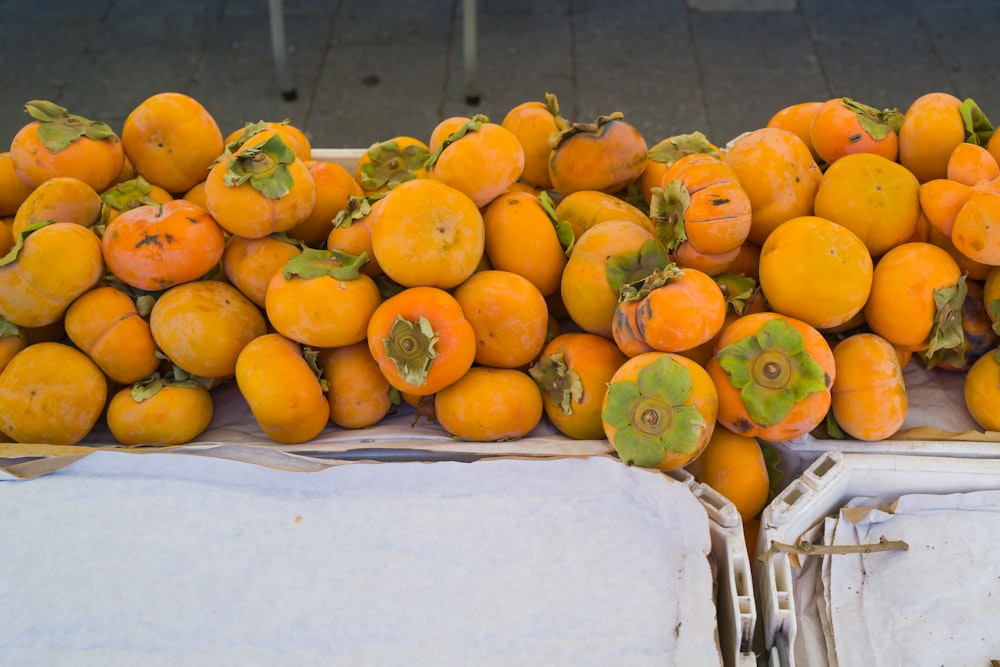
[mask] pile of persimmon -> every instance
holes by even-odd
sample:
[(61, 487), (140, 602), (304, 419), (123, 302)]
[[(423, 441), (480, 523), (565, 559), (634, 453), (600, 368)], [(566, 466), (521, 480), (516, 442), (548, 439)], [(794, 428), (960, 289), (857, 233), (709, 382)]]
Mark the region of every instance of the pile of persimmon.
[(913, 101), (905, 110), (876, 108), (845, 96), (781, 107), (765, 125), (722, 143), (693, 130), (649, 141), (617, 110), (579, 123), (565, 117), (554, 94), (512, 107), (497, 122), (482, 114), (444, 118), (423, 136), (373, 137), (353, 169), (313, 158), (311, 139), (290, 121), (248, 121), (244, 127), (223, 129), (197, 100), (179, 93), (159, 93), (134, 106), (119, 131), (42, 100), (25, 105), (30, 119), (0, 158), (0, 433), (16, 442), (72, 444), (85, 440), (102, 418), (114, 438), (125, 445), (177, 445), (195, 440), (212, 423), (216, 388), (235, 385), (264, 435), (278, 443), (308, 442), (328, 429), (367, 429), (408, 408), (457, 439), (487, 441), (523, 438), (544, 422), (569, 439), (606, 439), (624, 463), (666, 469), (686, 466), (719, 488), (737, 462), (748, 480), (736, 490), (745, 519), (755, 517), (767, 496), (761, 442), (814, 436), (878, 441), (900, 431), (908, 409), (904, 369), (909, 363), (966, 376), (965, 400), (971, 416), (986, 430), (995, 430), (1000, 369), (1000, 142), (973, 101), (935, 91)]

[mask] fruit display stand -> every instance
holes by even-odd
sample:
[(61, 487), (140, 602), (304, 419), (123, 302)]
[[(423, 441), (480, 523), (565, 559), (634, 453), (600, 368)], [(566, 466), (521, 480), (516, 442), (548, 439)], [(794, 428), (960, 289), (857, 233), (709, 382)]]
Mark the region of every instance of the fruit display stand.
[(1000, 474), (1000, 458), (840, 452), (832, 449), (822, 453), (770, 503), (763, 513), (753, 573), (760, 606), (767, 665), (794, 665), (853, 664), (986, 664), (1000, 656), (995, 631), (996, 568), (992, 557)]

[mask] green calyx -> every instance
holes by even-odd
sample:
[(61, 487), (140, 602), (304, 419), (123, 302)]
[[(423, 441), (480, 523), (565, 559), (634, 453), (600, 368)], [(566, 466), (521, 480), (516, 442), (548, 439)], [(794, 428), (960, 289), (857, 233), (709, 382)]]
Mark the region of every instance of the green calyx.
[(529, 374), (535, 381), (541, 391), (566, 415), (573, 415), (573, 402), (581, 403), (584, 396), (584, 389), (582, 381), (578, 373), (566, 364), (562, 353), (556, 353), (549, 355), (543, 356), (528, 370)]
[(713, 277), (720, 288), (725, 298), (728, 312), (738, 315), (744, 315), (747, 306), (756, 298), (760, 288), (756, 280), (746, 275), (729, 272), (724, 272)]
[(550, 196), (547, 192), (543, 191), (537, 197), (537, 199), (553, 225), (561, 246), (564, 250), (565, 255), (569, 257), (575, 244), (576, 239), (572, 227), (568, 221), (559, 221), (556, 212), (556, 207)]
[(175, 365), (164, 377), (158, 370), (146, 378), (133, 384), (130, 393), (133, 399), (138, 403), (153, 397), (166, 387), (176, 387), (187, 388), (202, 387), (210, 390), (214, 383), (214, 379), (193, 375)]
[(683, 269), (674, 263), (669, 263), (663, 269), (656, 268), (639, 281), (623, 285), (619, 291), (619, 303), (638, 301), (643, 299), (657, 288), (664, 286), (673, 280), (684, 275)]
[(328, 276), (338, 280), (347, 281), (357, 279), (360, 275), (360, 270), (368, 261), (367, 253), (363, 252), (359, 255), (354, 255), (335, 249), (326, 250), (306, 247), (297, 255), (288, 260), (283, 268), (283, 276), (287, 279), (298, 278), (308, 280)]
[(919, 353), (929, 369), (941, 363), (946, 363), (961, 367), (965, 361), (964, 357), (967, 345), (963, 321), (962, 310), (967, 294), (966, 273), (961, 276), (955, 285), (935, 290), (933, 294), (936, 311), (935, 320), (931, 329), (928, 347)]
[(151, 185), (141, 175), (120, 183), (100, 194), (100, 199), (105, 205), (116, 211), (121, 212), (129, 210), (145, 205), (160, 205), (158, 201), (149, 196), (152, 191)]
[(987, 145), (994, 131), (992, 124), (976, 102), (970, 98), (966, 98), (958, 108), (964, 124), (966, 135), (965, 142), (983, 146)]
[(55, 223), (57, 219), (48, 219), (30, 224), (21, 231), (15, 243), (7, 253), (0, 260), (0, 267), (13, 263), (17, 258), (23, 248), (25, 239), (32, 233), (42, 228)]
[(439, 339), (430, 322), (422, 315), (416, 322), (407, 320), (398, 314), (388, 336), (382, 339), (388, 358), (393, 362), (402, 380), (412, 386), (419, 387), (426, 383), (427, 377), (437, 353), (435, 347)]
[(665, 353), (639, 371), (636, 381), (615, 381), (608, 385), (607, 403), (602, 415), (605, 422), (616, 429), (612, 443), (624, 463), (643, 467), (657, 467), (666, 453), (691, 454), (696, 450), (707, 425), (703, 416), (696, 408), (684, 404), (692, 393), (693, 381), (689, 370)]
[(651, 148), (647, 154), (649, 160), (670, 166), (678, 160), (687, 155), (694, 154), (706, 154), (714, 157), (721, 158), (720, 154), (704, 134), (698, 130), (692, 133), (675, 135)]
[(302, 350), (303, 358), (320, 383), (321, 388), (324, 393), (328, 393), (330, 386), (329, 381), (323, 377), (323, 371), (319, 361), (319, 350), (306, 346), (302, 346)]
[(903, 114), (897, 109), (886, 109), (881, 111), (876, 108), (846, 97), (841, 99), (843, 105), (856, 114), (863, 129), (876, 141), (882, 140), (891, 132), (898, 132), (902, 124)]
[(802, 334), (784, 319), (778, 318), (767, 321), (756, 334), (730, 344), (718, 352), (716, 359), (734, 387), (741, 390), (741, 399), (751, 419), (762, 427), (774, 426), (786, 418), (794, 406), (811, 394), (829, 389), (831, 380), (824, 370), (806, 351)]
[(668, 255), (663, 246), (656, 239), (650, 239), (643, 244), (639, 250), (633, 251), (610, 257), (605, 264), (605, 277), (610, 288), (617, 294), (621, 294), (622, 289), (628, 285), (633, 285), (642, 281), (655, 271), (666, 269), (670, 262)]
[(650, 217), (653, 222), (655, 235), (668, 251), (673, 251), (688, 240), (685, 224), (685, 216), (691, 202), (691, 196), (683, 181), (676, 178), (663, 187), (655, 187), (651, 188)]
[(452, 133), (445, 139), (437, 150), (427, 158), (424, 164), (425, 168), (431, 168), (437, 161), (444, 150), (452, 144), (462, 138), (470, 132), (479, 131), (483, 124), (490, 122), (488, 117), (483, 114), (476, 114), (456, 131)]
[(995, 299), (986, 304), (987, 309), (989, 316), (992, 321), (992, 330), (1000, 336), (1000, 299)]
[(274, 134), (258, 146), (243, 147), (239, 153), (228, 158), (226, 170), (223, 176), (225, 186), (238, 187), (248, 182), (255, 190), (272, 199), (279, 199), (290, 192), (294, 183), (287, 165), (293, 163), (296, 158), (294, 152), (278, 134)]
[(418, 144), (413, 144), (400, 149), (398, 141), (391, 139), (386, 141), (375, 143), (367, 150), (367, 155), (370, 159), (360, 168), (359, 181), (364, 190), (376, 190), (383, 187), (391, 189), (404, 182), (416, 178), (416, 172), (423, 168), (430, 156), (427, 148)]
[(0, 338), (20, 335), (20, 330), (18, 326), (11, 322), (0, 313)]
[(549, 138), (549, 147), (555, 150), (560, 144), (578, 134), (584, 134), (601, 135), (609, 124), (615, 121), (623, 120), (624, 116), (622, 112), (613, 112), (613, 113), (601, 116), (591, 123), (575, 123), (569, 124), (564, 129), (554, 132)]
[(110, 126), (103, 122), (95, 121), (70, 113), (64, 108), (49, 101), (41, 100), (33, 100), (26, 103), (24, 109), (32, 118), (40, 123), (37, 130), (39, 139), (46, 148), (53, 153), (58, 153), (80, 138), (118, 142), (118, 137)]
[(333, 228), (346, 228), (351, 226), (355, 222), (362, 219), (371, 213), (372, 205), (377, 201), (385, 196), (384, 192), (374, 194), (361, 196), (349, 195), (346, 207), (337, 213), (332, 222)]

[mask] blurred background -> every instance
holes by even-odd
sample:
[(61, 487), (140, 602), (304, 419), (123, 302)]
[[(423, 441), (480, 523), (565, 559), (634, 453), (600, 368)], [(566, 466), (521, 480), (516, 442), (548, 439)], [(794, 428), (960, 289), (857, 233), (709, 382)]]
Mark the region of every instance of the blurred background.
[[(315, 148), (362, 148), (400, 134), (426, 139), (439, 119), (482, 112), (498, 123), (514, 105), (555, 93), (568, 120), (587, 121), (618, 110), (652, 143), (673, 134), (701, 130), (718, 144), (763, 125), (780, 107), (843, 95), (879, 108), (906, 107), (923, 92), (942, 91), (975, 99), (994, 124), (1000, 123), (1000, 2), (993, 0), (285, 0), (280, 2), (291, 82), (280, 82), (272, 47), (273, 16), (265, 0), (0, 0), (0, 147), (29, 119), (22, 108), (29, 99), (47, 99), (119, 130), (130, 110), (148, 96), (163, 91), (187, 92), (207, 107), (226, 134), (249, 121), (288, 119), (307, 133)], [(475, 7), (475, 67), (472, 87), (463, 52), (466, 7)], [(479, 94), (478, 106), (466, 103), (469, 92)]]

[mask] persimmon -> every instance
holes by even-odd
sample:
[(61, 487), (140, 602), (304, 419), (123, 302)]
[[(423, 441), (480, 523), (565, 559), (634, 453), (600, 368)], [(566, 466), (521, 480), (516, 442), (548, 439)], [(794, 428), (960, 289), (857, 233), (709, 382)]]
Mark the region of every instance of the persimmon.
[(87, 354), (110, 379), (119, 384), (130, 384), (140, 381), (154, 373), (160, 366), (156, 345), (147, 320), (143, 318), (135, 301), (123, 291), (111, 286), (98, 286), (78, 297), (67, 309), (64, 319), (65, 334), (75, 346)]
[(27, 341), (24, 330), (0, 316), (0, 373), (13, 357), (16, 354), (27, 346)]
[(954, 354), (946, 361), (934, 365), (946, 370), (967, 371), (980, 357), (994, 350), (1000, 343), (1000, 335), (995, 329), (986, 303), (985, 282), (981, 280), (975, 280), (967, 277), (965, 284), (966, 293), (961, 308), (961, 323), (965, 346), (960, 350), (961, 354)]
[(891, 161), (897, 160), (899, 145), (897, 132), (902, 122), (902, 113), (897, 109), (880, 110), (847, 97), (826, 100), (815, 112), (810, 127), (810, 146), (820, 159), (830, 166), (847, 154), (868, 153), (879, 155)]
[(814, 214), (839, 224), (851, 230), (862, 240), (873, 257), (878, 257), (892, 247), (908, 241), (914, 233), (921, 212), (919, 191), (920, 185), (915, 176), (903, 166), (878, 154), (864, 152), (845, 155), (829, 166), (823, 175), (814, 200)]
[(597, 117), (593, 123), (572, 123), (550, 139), (549, 173), (554, 190), (564, 196), (579, 190), (596, 190), (608, 193), (617, 193), (638, 180), (646, 166), (648, 145), (641, 133), (631, 124), (625, 120), (621, 111)]
[(326, 394), (330, 410), (330, 418), (335, 425), (347, 429), (365, 428), (375, 425), (388, 414), (399, 402), (399, 394), (388, 382), (371, 354), (367, 341), (363, 340), (353, 344), (320, 350), (317, 363), (328, 386)]
[(417, 138), (406, 135), (400, 135), (371, 145), (359, 158), (355, 168), (354, 177), (362, 191), (363, 196), (386, 192), (399, 184), (408, 180), (427, 177), (426, 162), (430, 155), (430, 150), (426, 143)]
[(453, 295), (461, 307), (466, 318), (473, 328), (476, 338), (475, 362), (481, 365), (503, 368), (517, 368), (529, 365), (538, 355), (545, 344), (549, 325), (547, 304), (544, 297), (531, 281), (517, 273), (494, 269), (476, 272), (453, 290)]
[(525, 161), (521, 176), (521, 180), (535, 188), (548, 189), (553, 187), (548, 166), (551, 149), (549, 141), (552, 134), (566, 128), (568, 123), (561, 114), (556, 96), (550, 93), (546, 93), (543, 101), (526, 101), (512, 107), (504, 116), (501, 125), (510, 131), (516, 136), (524, 151)]
[(606, 386), (615, 372), (628, 358), (615, 344), (603, 336), (581, 332), (566, 332), (556, 336), (547, 342), (538, 358), (529, 369), (529, 373), (538, 385), (543, 399), (543, 408), (548, 419), (560, 433), (573, 439), (603, 439), (604, 433), (601, 412)]
[(208, 209), (207, 202), (205, 198), (205, 181), (202, 180), (187, 191), (180, 197), (207, 210)]
[(264, 308), (267, 288), (272, 276), (284, 267), (288, 261), (302, 252), (302, 246), (286, 236), (280, 233), (254, 239), (232, 236), (227, 240), (221, 262), (224, 273), (229, 282), (235, 286), (258, 307)]
[(622, 220), (632, 222), (652, 232), (655, 228), (647, 213), (616, 195), (594, 190), (578, 190), (562, 197), (555, 206), (555, 218), (558, 222), (568, 224), (572, 231), (572, 239), (578, 239), (586, 231), (600, 222), (611, 220)]
[(369, 319), (367, 338), (370, 350), (389, 383), (401, 392), (422, 396), (433, 394), (457, 380), (472, 366), (476, 353), (476, 335), (471, 323), (467, 320), (460, 304), (450, 292), (431, 286), (413, 286), (383, 300)]
[(127, 159), (134, 165), (136, 172), (148, 181), (174, 194), (185, 193), (207, 177), (214, 162), (225, 150), (224, 137), (214, 117), (198, 100), (186, 94), (174, 92), (161, 92), (148, 97), (131, 110), (122, 125), (121, 138)]
[(15, 236), (13, 232), (13, 217), (7, 217), (5, 218), (0, 218), (0, 257), (4, 256), (14, 247), (15, 241)]
[(712, 276), (725, 298), (726, 308), (723, 323), (718, 332), (713, 336), (699, 345), (679, 353), (705, 366), (710, 358), (714, 355), (716, 343), (724, 330), (733, 321), (744, 315), (768, 310), (765, 299), (757, 281), (753, 278), (744, 274), (733, 273), (728, 271)]
[(77, 178), (68, 176), (51, 177), (35, 188), (18, 209), (14, 217), (12, 231), (15, 236), (19, 236), (29, 225), (50, 220), (73, 223), (90, 228), (101, 220), (102, 200), (96, 191), (87, 183)]
[(22, 181), (15, 171), (9, 149), (0, 153), (0, 217), (7, 217), (14, 216), (20, 206), (28, 197), (34, 189), (34, 186)]
[(122, 388), (115, 392), (107, 404), (106, 421), (111, 434), (119, 443), (130, 446), (148, 445), (177, 446), (191, 442), (207, 429), (214, 414), (214, 404), (208, 387), (194, 379), (177, 379), (171, 376), (165, 377), (156, 375)]
[(762, 245), (767, 236), (781, 223), (794, 217), (812, 214), (814, 201), (822, 174), (807, 145), (791, 131), (775, 128), (760, 128), (740, 136), (731, 144), (722, 159), (736, 171), (740, 183), (750, 200), (752, 215), (751, 227), (747, 239), (758, 245)]
[(76, 298), (96, 285), (103, 277), (105, 266), (101, 251), (101, 242), (92, 230), (77, 224), (65, 222), (40, 222), (28, 227), (16, 241), (15, 245), (0, 261), (0, 315), (16, 325), (24, 327), (40, 327), (61, 321), (67, 308)]
[(88, 356), (73, 346), (57, 342), (41, 342), (26, 347), (14, 356), (0, 374), (0, 430), (16, 442), (61, 445), (76, 445), (89, 434), (104, 411), (108, 385), (104, 374)]
[(263, 132), (279, 134), (300, 160), (307, 162), (312, 160), (312, 145), (306, 134), (289, 120), (289, 118), (282, 121), (266, 121), (248, 122), (241, 128), (233, 131), (224, 138), (225, 147), (222, 156), (223, 158), (236, 152), (248, 141), (252, 138), (258, 138)]
[(759, 281), (759, 262), (761, 251), (761, 246), (748, 240), (748, 241), (741, 245), (740, 250), (735, 259), (730, 262), (727, 268), (727, 272), (747, 276), (755, 281)]
[(316, 191), (316, 198), (313, 208), (307, 217), (286, 232), (287, 236), (300, 241), (313, 248), (324, 248), (333, 227), (333, 222), (339, 213), (347, 207), (349, 198), (362, 196), (362, 190), (350, 171), (337, 163), (313, 160), (307, 160), (305, 164), (313, 179)]
[(822, 423), (830, 407), (832, 385), (836, 378), (836, 368), (831, 348), (822, 334), (806, 322), (774, 312), (759, 312), (745, 315), (731, 322), (723, 331), (716, 344), (716, 353), (705, 366), (718, 392), (720, 423), (735, 433), (771, 441), (790, 440), (807, 434)]
[(668, 267), (664, 271), (655, 273), (643, 283), (637, 294), (638, 304), (636, 319), (639, 332), (643, 340), (655, 350), (667, 352), (682, 352), (693, 348), (709, 340), (718, 334), (724, 322), (727, 308), (725, 297), (718, 283), (710, 276), (696, 269), (675, 267)]
[(720, 148), (709, 141), (703, 133), (697, 131), (692, 133), (674, 135), (661, 140), (648, 149), (646, 163), (642, 173), (637, 182), (642, 199), (648, 207), (652, 200), (652, 187), (662, 187), (664, 174), (668, 168), (681, 158), (693, 154), (704, 154), (721, 159), (722, 152)]
[(284, 141), (279, 134), (264, 132), (251, 138), (234, 153), (212, 166), (205, 181), (205, 198), (208, 210), (220, 225), (231, 234), (258, 239), (271, 233), (291, 230), (308, 218), (316, 203), (316, 185), (309, 168)]
[(624, 463), (667, 471), (682, 467), (697, 458), (705, 449), (717, 424), (718, 395), (711, 379), (705, 369), (689, 359), (673, 353), (654, 351), (631, 358), (621, 365), (611, 378), (603, 401), (602, 418), (606, 437)]
[(955, 147), (970, 140), (974, 143), (978, 143), (976, 126), (982, 124), (982, 114), (975, 102), (970, 99), (963, 101), (949, 93), (936, 91), (924, 94), (913, 101), (905, 112), (899, 132), (899, 148), (898, 161), (913, 173), (921, 183), (947, 177), (947, 163)]
[(375, 256), (372, 238), (370, 213), (384, 194), (383, 192), (370, 195), (358, 196), (352, 195), (348, 197), (344, 207), (332, 218), (332, 228), (328, 234), (325, 245), (329, 250), (338, 250), (353, 255), (367, 254), (368, 262), (361, 267), (361, 271), (369, 276), (376, 277), (383, 275), (384, 271)]
[(513, 272), (527, 278), (545, 297), (559, 291), (563, 269), (567, 261), (566, 248), (568, 244), (565, 229), (561, 228), (551, 200), (547, 194), (536, 195), (525, 192), (508, 192), (499, 196), (482, 210), (485, 233), (484, 253), (494, 269)]
[(734, 505), (744, 521), (758, 516), (767, 503), (770, 491), (769, 474), (760, 442), (754, 437), (737, 434), (724, 427), (716, 427), (702, 454), (691, 464), (696, 480), (709, 486), (721, 494)]
[(154, 341), (167, 358), (189, 374), (207, 378), (226, 378), (233, 375), (238, 354), (248, 342), (267, 333), (267, 323), (261, 311), (235, 287), (227, 283), (213, 280), (206, 280), (179, 284), (165, 291), (155, 302), (150, 313), (149, 322)]
[(360, 272), (359, 268), (366, 260), (366, 256), (353, 256), (338, 251), (307, 248), (293, 257), (271, 277), (265, 292), (265, 307), (268, 320), (275, 330), (290, 339), (305, 345), (318, 348), (349, 345), (365, 339), (369, 318), (381, 301), (379, 290), (372, 278)]
[(646, 352), (654, 351), (653, 347), (645, 341), (639, 328), (638, 315), (639, 306), (641, 302), (637, 299), (622, 299), (616, 305), (611, 324), (611, 337), (619, 349), (628, 357), (633, 357)]
[(403, 286), (427, 285), (447, 289), (457, 286), (475, 271), (484, 254), (485, 232), (482, 214), (474, 201), (460, 190), (432, 178), (409, 180), (390, 190), (370, 213), (371, 238), (374, 257), (388, 277)]
[(897, 347), (921, 353), (926, 358), (948, 357), (959, 352), (964, 344), (959, 314), (966, 294), (965, 279), (957, 263), (945, 250), (927, 242), (910, 242), (895, 247), (882, 256), (874, 268), (871, 291), (864, 310), (866, 321), (872, 332), (881, 336)]
[(100, 194), (102, 205), (101, 220), (105, 225), (123, 212), (144, 205), (161, 205), (173, 200), (173, 195), (161, 187), (153, 185), (140, 176), (129, 179), (118, 183)]
[(314, 359), (310, 363), (301, 345), (277, 333), (268, 333), (252, 339), (240, 350), (234, 368), (236, 385), (247, 403), (255, 420), (263, 432), (274, 441), (284, 444), (297, 444), (313, 439), (329, 424), (330, 410)]
[(1000, 317), (1000, 267), (991, 267), (983, 281), (983, 293), (982, 298), (988, 314), (991, 320), (995, 324)]
[(760, 286), (772, 310), (804, 321), (819, 329), (830, 329), (844, 324), (864, 308), (872, 287), (873, 261), (868, 249), (859, 237), (847, 227), (818, 216), (799, 216), (782, 223), (769, 235), (762, 246), (759, 264)]
[[(1000, 401), (1000, 348), (979, 358), (966, 373), (963, 384), (963, 396), (965, 404), (970, 415), (977, 424), (986, 431), (1000, 431), (1000, 412), (996, 407)], [(0, 375), (0, 383), (4, 376)]]
[(458, 439), (481, 442), (518, 439), (527, 435), (540, 423), (543, 413), (542, 397), (539, 388), (527, 373), (519, 369), (474, 366), (456, 381), (436, 392), (433, 405), (435, 419), (447, 433)]
[(652, 270), (665, 268), (669, 261), (665, 250), (650, 231), (631, 222), (616, 220), (609, 220), (595, 225), (578, 238), (563, 272), (560, 290), (563, 304), (572, 321), (583, 330), (612, 338), (612, 324), (621, 289), (624, 285), (644, 279)]
[(816, 114), (825, 102), (821, 101), (808, 101), (788, 105), (778, 110), (767, 122), (764, 127), (782, 129), (792, 132), (806, 143), (817, 162), (821, 159), (812, 145), (811, 134), (811, 125)]
[(122, 141), (108, 124), (70, 113), (67, 109), (46, 100), (31, 100), (23, 107), (32, 119), (15, 133), (10, 145), (10, 158), (16, 174), (26, 184), (36, 187), (53, 176), (71, 176), (83, 181), (97, 192), (101, 192), (114, 182), (122, 167), (125, 155)]
[(906, 387), (899, 359), (892, 344), (876, 334), (863, 332), (844, 338), (832, 348), (838, 374), (831, 388), (831, 410), (838, 426), (851, 437), (865, 441), (879, 441), (888, 438), (900, 429), (907, 414), (908, 402)]

